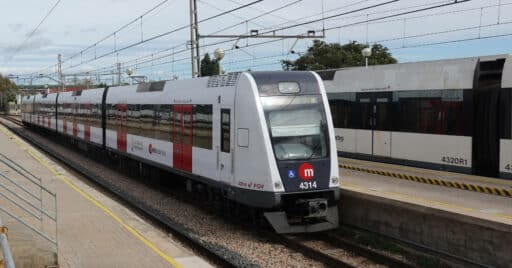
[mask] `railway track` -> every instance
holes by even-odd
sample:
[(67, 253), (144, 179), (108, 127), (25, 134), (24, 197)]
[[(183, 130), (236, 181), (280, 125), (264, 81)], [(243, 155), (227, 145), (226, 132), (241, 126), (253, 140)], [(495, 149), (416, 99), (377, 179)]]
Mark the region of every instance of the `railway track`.
[(343, 267), (348, 268), (361, 267), (365, 267), (369, 265), (375, 265), (385, 267), (394, 267), (403, 268), (418, 267), (405, 260), (399, 259), (373, 249), (361, 245), (339, 235), (334, 232), (323, 232), (325, 233), (292, 235), (281, 235), (280, 238), (286, 245), (307, 256), (323, 263), (330, 267)]
[(21, 118), (18, 116), (2, 115), (1, 117), (19, 126), (23, 126), (23, 123), (21, 122)]

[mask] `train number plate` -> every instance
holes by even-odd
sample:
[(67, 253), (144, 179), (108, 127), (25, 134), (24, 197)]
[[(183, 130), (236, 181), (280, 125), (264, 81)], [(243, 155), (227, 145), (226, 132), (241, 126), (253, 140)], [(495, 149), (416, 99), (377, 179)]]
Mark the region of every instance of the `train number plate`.
[(505, 170), (510, 171), (512, 171), (512, 164), (508, 164), (505, 166)]
[(310, 181), (306, 182), (301, 182), (299, 186), (300, 189), (306, 190), (311, 189), (315, 189), (317, 188), (317, 184), (316, 181)]
[(460, 165), (467, 166), (468, 164), (468, 160), (464, 158), (458, 157), (453, 157), (443, 156), (441, 160), (442, 162), (454, 165)]

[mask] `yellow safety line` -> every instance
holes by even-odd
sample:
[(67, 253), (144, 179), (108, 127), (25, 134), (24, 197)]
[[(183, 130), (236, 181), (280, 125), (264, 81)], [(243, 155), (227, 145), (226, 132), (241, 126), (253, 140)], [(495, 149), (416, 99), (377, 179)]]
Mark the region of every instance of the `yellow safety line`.
[[(436, 205), (446, 207), (450, 207), (453, 209), (462, 210), (475, 213), (475, 212), (488, 214), (495, 217), (503, 219), (512, 220), (512, 215), (505, 214), (499, 213), (485, 213), (473, 208), (470, 208), (455, 204), (444, 202), (432, 200), (411, 195), (400, 193), (393, 192), (389, 191), (379, 190), (377, 192), (395, 197), (396, 199), (401, 198), (400, 201), (407, 200), (407, 202), (411, 202), (413, 200), (426, 203), (430, 205)], [(374, 191), (366, 187), (355, 184), (350, 183), (342, 182), (341, 188), (356, 190), (360, 192), (365, 191)]]
[[(410, 172), (410, 169), (415, 169), (415, 167), (406, 166), (402, 166), (398, 165), (379, 162), (374, 162), (362, 160), (358, 160), (340, 157), (338, 157), (339, 161), (345, 163), (349, 162), (349, 166), (352, 163), (357, 165), (357, 162), (370, 163), (376, 165), (382, 165), (385, 169), (387, 165), (388, 166), (392, 166), (393, 169), (397, 169), (406, 172)], [(468, 176), (467, 179), (471, 180), (485, 183), (500, 184), (504, 186), (510, 186), (510, 183), (502, 179), (491, 178), (487, 177), (472, 176)], [(433, 176), (437, 175), (440, 172), (444, 172), (449, 173), (446, 171), (439, 171), (422, 168), (416, 168), (421, 170), (422, 173), (428, 173)]]
[(133, 235), (166, 261), (174, 267), (178, 268), (182, 268), (183, 266), (166, 254), (159, 249), (152, 243), (141, 234), (132, 227), (124, 222), (124, 221), (108, 208), (100, 202), (90, 195), (82, 190), (63, 175), (52, 167), (44, 160), (38, 156), (30, 149), (24, 146), (17, 138), (2, 127), (1, 131), (11, 139), (15, 141), (22, 149), (28, 153), (42, 165), (46, 168), (58, 178), (89, 201), (99, 208), (112, 218)]
[(429, 178), (413, 175), (403, 174), (377, 170), (375, 169), (358, 167), (344, 164), (339, 164), (340, 169), (341, 168), (363, 172), (385, 176), (422, 183), (435, 185), (459, 189), (482, 193), (507, 197), (512, 199), (512, 190), (502, 188), (498, 188), (490, 186), (485, 186), (461, 182), (452, 181), (433, 178)]

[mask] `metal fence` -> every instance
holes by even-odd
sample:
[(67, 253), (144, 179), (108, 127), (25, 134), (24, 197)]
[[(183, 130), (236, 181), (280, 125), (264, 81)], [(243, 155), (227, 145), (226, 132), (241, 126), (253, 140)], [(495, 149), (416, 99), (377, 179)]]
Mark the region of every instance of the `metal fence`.
[[(32, 173), (2, 153), (0, 153), (0, 212), (22, 226), (33, 236), (49, 243), (50, 247), (55, 250), (55, 256), (58, 256), (58, 247), (57, 212), (57, 203), (56, 194), (46, 188), (43, 184), (42, 179)], [(6, 247), (8, 244), (7, 239), (2, 239), (2, 251), (4, 248), (4, 240)], [(4, 252), (5, 264), (9, 264), (6, 256)]]

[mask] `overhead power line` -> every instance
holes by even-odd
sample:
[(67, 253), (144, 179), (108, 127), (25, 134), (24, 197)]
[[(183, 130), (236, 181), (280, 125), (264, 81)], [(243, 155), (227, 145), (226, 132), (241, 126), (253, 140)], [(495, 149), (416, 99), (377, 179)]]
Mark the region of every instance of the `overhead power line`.
[(455, 5), (471, 1), (472, 0), (455, 0), (452, 2), (423, 8), (402, 12), (393, 14), (365, 20), (360, 21), (346, 24), (339, 26), (330, 27), (325, 29), (325, 31), (331, 31), (329, 30), (339, 29), (356, 25), (361, 24), (377, 21), (400, 16), (416, 13), (430, 10)]
[(8, 64), (21, 49), (26, 42), (36, 33), (39, 28), (44, 22), (52, 13), (57, 6), (61, 1), (62, 0), (57, 0), (50, 10), (49, 10), (43, 18), (39, 23), (27, 37), (16, 49), (14, 53), (8, 57), (8, 58), (4, 64)]
[[(163, 49), (157, 52), (126, 61), (122, 63), (124, 65), (130, 63), (135, 63), (135, 65), (143, 63), (138, 61), (151, 58), (158, 56), (156, 59), (157, 60), (163, 58), (172, 56), (184, 51), (186, 50), (178, 50), (178, 53), (174, 50), (182, 46), (186, 46), (187, 42), (183, 42), (170, 48)], [(257, 19), (267, 15), (272, 15), (272, 13), (282, 10), (303, 1), (304, 0), (297, 0), (292, 2), (285, 4), (274, 9), (267, 11), (264, 13), (250, 18), (238, 23), (228, 26), (224, 28), (211, 33), (209, 34), (217, 34), (224, 31), (234, 28), (247, 22), (250, 22)], [(115, 68), (115, 64), (109, 67), (105, 67), (99, 70), (106, 70), (110, 69)], [(158, 55), (169, 51), (173, 51), (172, 53), (165, 54), (161, 56)], [(258, 10), (260, 9), (252, 8)], [(134, 66), (133, 64), (129, 66)]]
[(96, 47), (98, 44), (106, 40), (111, 37), (114, 37), (116, 34), (125, 29), (132, 24), (138, 21), (160, 7), (164, 4), (170, 0), (163, 0), (156, 5), (130, 21), (111, 33), (97, 41), (93, 44), (83, 49), (69, 57), (68, 57), (62, 61), (65, 62), (80, 55), (89, 50)]
[[(113, 50), (85, 61), (79, 63), (74, 65), (68, 66), (68, 68), (73, 68), (105, 57), (125, 50), (142, 44), (163, 37), (189, 28), (189, 25), (187, 24), (164, 33), (158, 34), (143, 40), (135, 42), (120, 48), (116, 48)], [(257, 0), (259, 1), (252, 2), (243, 6), (236, 7), (230, 10), (220, 13), (199, 21), (199, 23), (202, 23), (226, 14), (246, 7), (250, 4), (258, 3), (264, 0)]]

